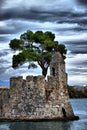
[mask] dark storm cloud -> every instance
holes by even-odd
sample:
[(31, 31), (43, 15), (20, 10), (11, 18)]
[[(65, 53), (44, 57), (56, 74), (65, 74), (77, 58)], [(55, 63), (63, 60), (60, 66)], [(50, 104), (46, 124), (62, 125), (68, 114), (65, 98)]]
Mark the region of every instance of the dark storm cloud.
[(65, 17), (64, 19), (64, 17), (60, 18), (59, 18), (57, 22), (60, 23), (78, 23), (80, 25), (87, 26), (87, 19), (86, 15), (87, 17), (87, 12), (80, 14), (82, 13), (73, 13), (67, 12), (67, 13)]
[(87, 0), (76, 0), (81, 4), (87, 6)]
[(29, 19), (33, 20), (31, 19), (35, 20), (39, 20), (40, 19), (49, 17), (50, 13), (43, 10), (39, 7), (37, 8), (38, 7), (33, 7), (29, 9), (24, 8), (20, 9), (21, 8), (17, 9), (19, 8), (5, 9), (0, 12), (0, 19), (3, 20), (12, 19), (16, 18), (21, 19)]
[[(52, 30), (57, 31), (63, 34), (66, 34), (67, 36), (67, 33), (71, 32), (75, 33), (84, 31), (82, 32), (85, 32), (87, 29), (87, 27), (83, 26), (74, 26), (74, 23), (72, 28), (72, 25), (71, 27), (63, 28), (59, 28), (57, 27)], [(67, 22), (67, 24), (68, 24), (68, 23)]]
[(80, 53), (83, 54), (87, 53), (87, 41), (82, 41), (84, 40), (80, 41), (79, 40), (77, 41), (70, 41), (65, 43), (69, 51), (70, 49), (71, 53), (78, 54)]
[(58, 21), (58, 23), (69, 22), (76, 23), (77, 20), (77, 23), (87, 23), (87, 17), (85, 20), (84, 18), (87, 14), (87, 12), (83, 12), (83, 13), (78, 12), (67, 9), (68, 10), (63, 10), (59, 8), (51, 10), (50, 11), (49, 6), (47, 10), (46, 8), (32, 6), (31, 8), (27, 9), (22, 7), (18, 8), (17, 7), (9, 9), (10, 8), (6, 9), (2, 9), (0, 12), (0, 18), (1, 20), (16, 19), (14, 18), (32, 20), (47, 21)]
[[(69, 10), (65, 11), (57, 10), (59, 9), (55, 10), (45, 10), (44, 8), (42, 9), (35, 7), (33, 7), (29, 9), (25, 9), (25, 8), (21, 10), (19, 7), (19, 11), (17, 8), (10, 9), (6, 9), (2, 11), (0, 11), (0, 19), (2, 20), (6, 20), (4, 21), (8, 24), (7, 25), (7, 27), (2, 27), (0, 30), (0, 34), (12, 34), (12, 33), (14, 34), (20, 32), (24, 28), (25, 24), (23, 26), (23, 23), (17, 23), (18, 19), (20, 20), (24, 20), (24, 22), (29, 20), (30, 21), (45, 22), (49, 21), (50, 22), (56, 22), (58, 24), (68, 23), (69, 24), (78, 24), (78, 27), (74, 27), (74, 26), (70, 28), (64, 29), (63, 26), (60, 30), (58, 27), (58, 31), (65, 31), (70, 30), (79, 32), (77, 31), (83, 31), (87, 29), (87, 21), (86, 12), (82, 13), (82, 14), (78, 12), (79, 13), (75, 12), (69, 12)], [(8, 22), (11, 22), (9, 23), (7, 23), (7, 21), (8, 20), (12, 20)], [(15, 21), (14, 23), (13, 21), (14, 19)], [(56, 30), (54, 31), (57, 31), (57, 27)]]
[(25, 8), (21, 10), (19, 7), (19, 9), (17, 8), (9, 9), (5, 9), (0, 11), (0, 20), (5, 20), (18, 18), (19, 19), (25, 19), (29, 20), (27, 19), (34, 20), (44, 21), (48, 21), (52, 20), (50, 21), (58, 20), (58, 17), (66, 17), (66, 16), (68, 12), (66, 11), (52, 10), (53, 11), (49, 10), (45, 10), (43, 7), (43, 9), (40, 7), (36, 8), (38, 7), (33, 7), (29, 9), (25, 9)]
[(82, 24), (87, 23), (87, 18), (83, 18), (87, 16), (87, 12), (81, 13), (73, 12), (69, 10), (65, 11), (59, 10), (60, 9), (49, 11), (50, 10), (45, 10), (44, 8), (42, 9), (34, 7), (30, 8), (32, 9), (22, 9), (21, 11), (19, 7), (19, 9), (15, 8), (11, 9), (7, 9), (0, 11), (0, 18), (1, 20), (16, 19), (14, 18), (32, 20), (47, 21), (57, 21), (59, 23), (67, 22), (74, 23), (80, 23), (78, 24), (84, 23)]
[[(74, 10), (71, 9), (71, 10), (66, 7), (67, 8), (63, 8), (62, 6), (62, 8), (58, 6), (58, 7), (53, 9), (48, 6), (49, 7), (45, 6), (47, 7), (41, 5), (35, 6), (32, 5), (31, 7), (27, 8), (26, 8), (22, 6), (18, 7), (8, 8), (1, 9), (0, 14), (0, 18), (1, 20), (16, 19), (20, 19), (33, 20), (37, 21), (35, 20), (44, 21), (58, 21), (56, 22), (61, 23), (68, 22), (73, 23), (86, 24), (87, 22), (87, 18), (83, 18), (87, 16), (87, 12), (86, 11), (84, 12), (78, 12)], [(83, 1), (82, 3), (87, 3), (85, 2), (84, 1), (84, 0)], [(79, 0), (80, 2), (82, 1), (80, 0)], [(59, 2), (60, 4), (60, 1)]]
[(0, 6), (3, 6), (6, 0), (0, 0)]

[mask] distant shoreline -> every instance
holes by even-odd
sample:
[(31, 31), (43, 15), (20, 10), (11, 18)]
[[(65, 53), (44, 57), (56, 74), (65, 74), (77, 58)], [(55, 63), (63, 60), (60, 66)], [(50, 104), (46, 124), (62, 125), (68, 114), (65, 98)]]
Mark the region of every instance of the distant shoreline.
[(78, 88), (80, 87), (76, 87), (68, 86), (69, 97), (72, 98), (76, 98), (74, 99), (79, 98), (87, 98), (87, 87), (81, 88), (83, 87)]

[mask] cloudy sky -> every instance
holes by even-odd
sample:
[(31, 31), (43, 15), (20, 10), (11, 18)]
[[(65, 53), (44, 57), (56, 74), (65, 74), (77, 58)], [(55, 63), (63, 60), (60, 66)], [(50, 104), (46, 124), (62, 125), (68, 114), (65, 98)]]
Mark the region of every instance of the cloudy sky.
[(8, 81), (11, 76), (25, 75), (24, 76), (24, 77), (29, 74), (41, 74), (41, 72), (40, 68), (37, 70), (28, 70), (27, 67), (27, 63), (23, 66), (16, 70), (15, 70), (11, 67), (12, 59), (12, 55), (16, 53), (10, 50), (9, 45), (10, 40), (14, 38), (18, 38), (21, 34), (28, 30), (37, 31), (37, 30), (50, 31), (54, 32), (56, 35), (56, 40), (58, 40), (60, 44), (61, 43), (65, 44), (68, 50), (66, 61), (66, 69), (69, 76), (68, 79), (68, 84), (71, 85), (87, 85), (87, 0), (0, 0), (0, 81)]

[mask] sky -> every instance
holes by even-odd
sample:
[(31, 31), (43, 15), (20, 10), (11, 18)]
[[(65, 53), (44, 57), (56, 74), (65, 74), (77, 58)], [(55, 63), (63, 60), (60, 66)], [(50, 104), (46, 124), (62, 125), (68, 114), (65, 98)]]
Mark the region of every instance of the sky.
[(25, 79), (26, 75), (36, 75), (41, 74), (41, 68), (28, 70), (27, 67), (27, 63), (22, 66), (18, 69), (14, 70), (11, 66), (12, 66), (12, 56), (17, 53), (13, 51), (9, 48), (10, 39), (11, 40), (15, 38), (19, 38), (21, 34), (29, 30), (35, 31), (40, 30), (47, 31), (51, 31), (56, 34), (56, 39), (54, 40), (58, 40), (59, 43), (65, 44), (68, 51), (67, 52), (67, 57), (65, 61), (66, 63), (66, 71), (68, 74), (68, 84), (71, 85), (87, 85), (87, 0), (0, 0), (0, 81), (5, 82), (3, 81), (8, 81), (11, 76), (16, 76), (23, 75)]

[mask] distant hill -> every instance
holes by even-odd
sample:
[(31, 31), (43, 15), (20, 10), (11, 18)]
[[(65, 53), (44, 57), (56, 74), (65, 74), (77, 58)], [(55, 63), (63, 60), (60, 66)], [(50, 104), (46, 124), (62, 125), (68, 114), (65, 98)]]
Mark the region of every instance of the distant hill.
[(9, 89), (9, 87), (7, 86), (0, 86), (0, 89)]
[(68, 90), (70, 98), (87, 98), (87, 86), (83, 87), (78, 87), (68, 86)]

